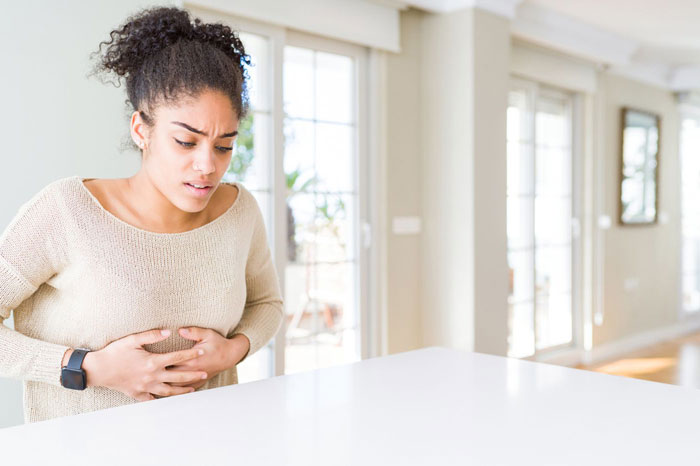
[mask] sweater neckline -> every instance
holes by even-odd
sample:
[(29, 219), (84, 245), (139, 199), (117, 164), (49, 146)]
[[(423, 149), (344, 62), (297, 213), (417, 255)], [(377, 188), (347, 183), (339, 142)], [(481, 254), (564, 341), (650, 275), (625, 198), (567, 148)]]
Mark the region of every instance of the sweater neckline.
[(90, 180), (96, 178), (88, 178), (75, 175), (72, 178), (77, 181), (81, 188), (104, 215), (121, 225), (140, 234), (155, 237), (182, 237), (208, 230), (230, 215), (233, 211), (237, 209), (242, 195), (242, 185), (236, 181), (221, 181), (220, 183), (226, 184), (234, 186), (238, 189), (238, 194), (232, 205), (223, 213), (211, 221), (193, 229), (182, 232), (176, 232), (172, 233), (164, 232), (155, 232), (143, 229), (129, 223), (121, 219), (106, 209), (87, 187), (83, 183), (84, 180)]

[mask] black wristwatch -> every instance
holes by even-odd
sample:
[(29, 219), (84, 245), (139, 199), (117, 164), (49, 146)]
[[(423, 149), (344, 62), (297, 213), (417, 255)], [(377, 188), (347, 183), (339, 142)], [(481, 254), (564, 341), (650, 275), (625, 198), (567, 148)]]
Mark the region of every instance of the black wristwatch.
[(92, 350), (85, 348), (76, 348), (73, 351), (66, 366), (63, 366), (61, 372), (61, 385), (66, 388), (78, 390), (84, 390), (86, 387), (86, 374), (84, 369), (82, 369), (82, 363), (87, 353)]

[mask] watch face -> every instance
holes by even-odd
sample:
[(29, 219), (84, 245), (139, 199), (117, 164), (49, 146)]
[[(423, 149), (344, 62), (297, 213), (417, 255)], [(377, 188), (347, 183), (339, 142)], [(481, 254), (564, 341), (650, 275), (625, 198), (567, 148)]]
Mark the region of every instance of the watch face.
[(61, 381), (63, 386), (67, 388), (81, 390), (85, 388), (84, 370), (77, 371), (63, 367), (61, 374)]

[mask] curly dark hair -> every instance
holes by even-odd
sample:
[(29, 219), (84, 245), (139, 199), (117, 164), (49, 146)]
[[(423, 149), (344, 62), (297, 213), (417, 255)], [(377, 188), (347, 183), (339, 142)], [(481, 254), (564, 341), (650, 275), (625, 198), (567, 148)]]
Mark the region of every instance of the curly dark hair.
[[(221, 23), (203, 23), (198, 17), (192, 21), (188, 11), (174, 7), (150, 7), (128, 17), (125, 23), (117, 29), (111, 31), (109, 41), (100, 42), (97, 52), (91, 53), (91, 58), (98, 54), (99, 58), (91, 73), (99, 77), (112, 72), (117, 75), (117, 83), (102, 79), (118, 87), (124, 77), (128, 99), (124, 102), (140, 113), (147, 125), (153, 126), (152, 110), (161, 103), (172, 103), (183, 97), (195, 97), (206, 89), (219, 90), (229, 97), (239, 120), (246, 116), (249, 106), (247, 84), (249, 77), (246, 67), (252, 64), (237, 34), (228, 26)], [(106, 52), (102, 54), (103, 45), (107, 45)]]

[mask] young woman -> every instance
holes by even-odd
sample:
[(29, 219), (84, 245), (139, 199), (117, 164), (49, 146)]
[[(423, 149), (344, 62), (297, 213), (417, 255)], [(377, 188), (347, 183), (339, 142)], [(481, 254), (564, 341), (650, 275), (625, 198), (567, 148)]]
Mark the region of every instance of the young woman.
[(25, 423), (237, 383), (236, 365), (265, 345), (277, 332), (282, 322), (283, 304), (261, 212), (253, 195), (241, 183), (221, 181), (229, 166), (238, 126), (248, 108), (245, 65), (251, 64), (238, 37), (227, 25), (204, 23), (178, 8), (151, 8), (132, 16), (101, 45), (96, 71), (115, 74), (125, 81), (129, 104), (133, 107), (129, 134), (142, 152), (142, 168), (133, 176), (122, 179), (99, 179), (74, 176), (53, 181), (23, 205), (0, 237), (0, 323), (14, 310), (15, 331), (0, 324), (0, 375), (23, 379)]

